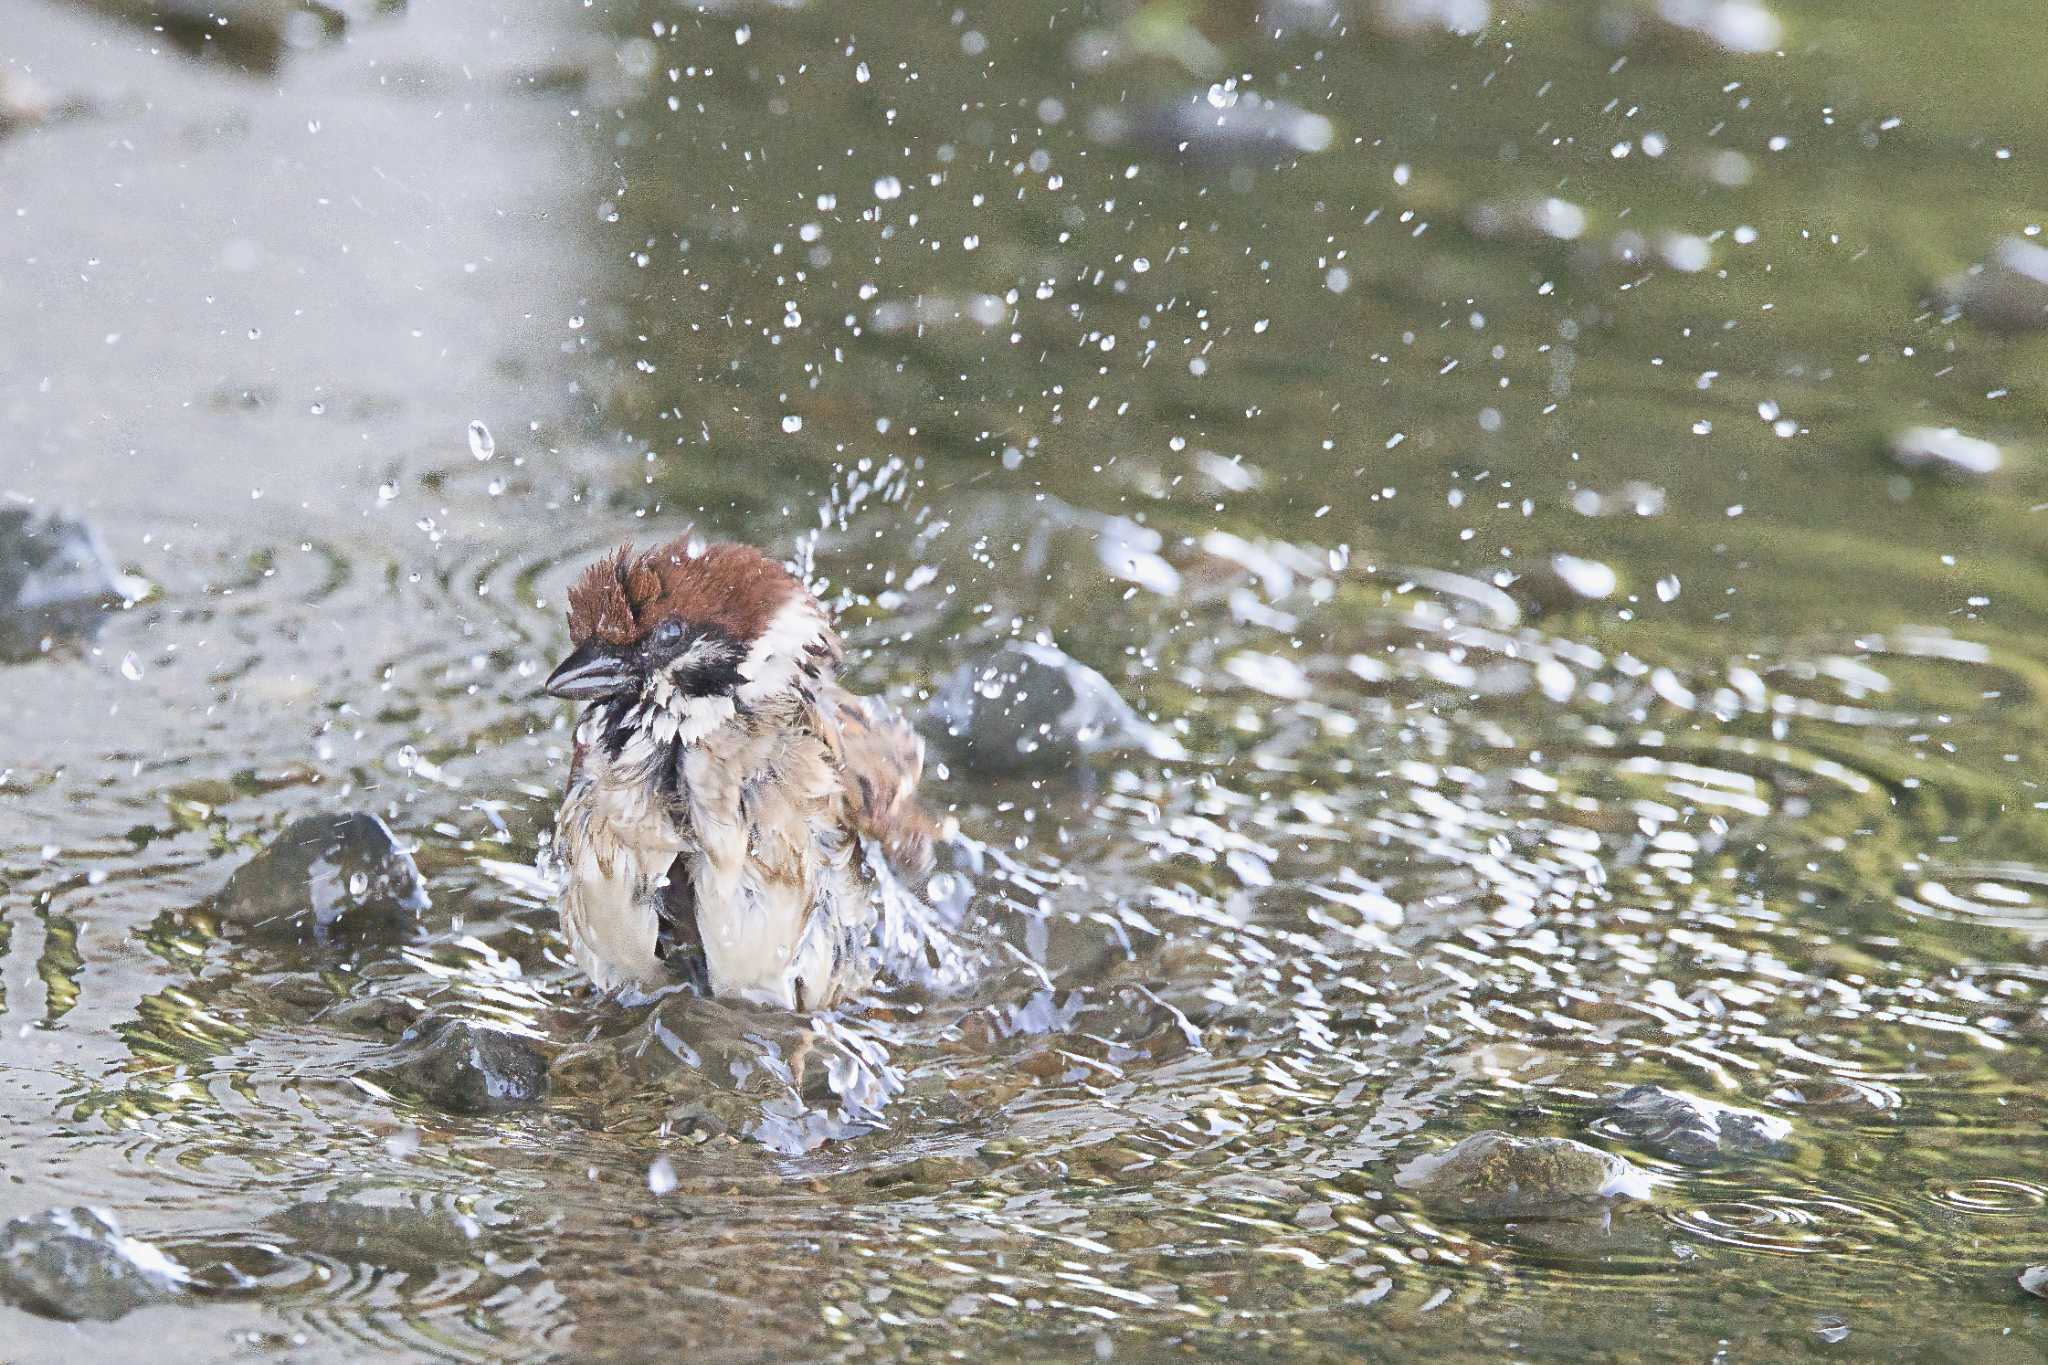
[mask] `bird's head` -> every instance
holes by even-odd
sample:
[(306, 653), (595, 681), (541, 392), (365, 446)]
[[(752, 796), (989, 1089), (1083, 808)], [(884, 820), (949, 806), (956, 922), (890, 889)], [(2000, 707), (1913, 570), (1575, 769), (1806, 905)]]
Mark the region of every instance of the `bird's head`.
[(568, 592), (572, 652), (545, 681), (549, 695), (612, 707), (618, 719), (645, 725), (657, 739), (696, 740), (725, 721), (837, 666), (841, 648), (824, 610), (796, 576), (759, 550), (740, 544), (717, 544), (694, 551), (681, 539), (637, 555), (628, 546), (592, 564)]

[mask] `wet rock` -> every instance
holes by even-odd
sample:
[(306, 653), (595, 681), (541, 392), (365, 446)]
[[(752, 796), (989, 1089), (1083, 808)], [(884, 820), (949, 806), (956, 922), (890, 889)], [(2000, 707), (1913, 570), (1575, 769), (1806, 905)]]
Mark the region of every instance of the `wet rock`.
[(2048, 1263), (2026, 1267), (2018, 1276), (2018, 1284), (2026, 1292), (2039, 1297), (2048, 1298)]
[(1989, 259), (1943, 281), (1934, 291), (1936, 303), (1993, 332), (2020, 333), (2048, 329), (2048, 246), (2017, 236), (2002, 239)]
[(1555, 197), (1475, 204), (1466, 214), (1466, 225), (1473, 235), (1484, 240), (1526, 245), (1577, 240), (1585, 231), (1588, 216), (1580, 206)]
[(149, 585), (117, 571), (100, 536), (82, 522), (51, 512), (38, 519), (28, 507), (0, 507), (0, 658), (35, 653), (44, 636), (89, 633), (103, 618), (107, 609), (146, 595)]
[(1648, 1175), (1622, 1158), (1573, 1140), (1557, 1138), (1521, 1139), (1492, 1129), (1471, 1136), (1444, 1151), (1415, 1158), (1397, 1169), (1396, 1183), (1439, 1209), (1481, 1218), (1500, 1219), (1563, 1217), (1599, 1211), (1619, 1199), (1648, 1199), (1651, 1187)]
[(1707, 47), (1735, 55), (1755, 55), (1778, 50), (1784, 39), (1784, 23), (1758, 0), (1656, 0), (1652, 3), (1632, 3), (1610, 6), (1600, 17), (1602, 38), (1617, 46), (1632, 45), (1642, 40), (1677, 49)]
[(341, 8), (322, 3), (301, 3), (297, 0), (85, 0), (90, 6), (147, 28), (190, 56), (223, 60), (254, 71), (274, 71), (287, 51), (339, 38), (346, 29), (347, 17)]
[(457, 1016), (434, 1016), (409, 1029), (377, 1073), (391, 1085), (441, 1109), (457, 1113), (478, 1114), (503, 1112), (538, 1105), (549, 1094), (549, 1062), (532, 1040), (511, 1031)]
[(293, 942), (401, 936), (415, 927), (418, 913), (431, 905), (426, 886), (412, 858), (380, 818), (367, 812), (306, 816), (290, 824), (271, 845), (234, 873), (214, 905), (223, 917), (266, 939)]
[(1288, 102), (1267, 98), (1226, 81), (1202, 92), (1130, 113), (1117, 109), (1100, 110), (1090, 121), (1090, 132), (1096, 141), (1111, 144), (1134, 144), (1200, 161), (1228, 161), (1321, 152), (1333, 142), (1336, 129), (1329, 119)]
[(11, 1220), (0, 1233), (0, 1298), (42, 1316), (68, 1321), (117, 1319), (133, 1309), (172, 1297), (187, 1277), (182, 1268), (150, 1243), (122, 1235), (112, 1214), (83, 1207), (53, 1209), (37, 1217)]
[(1603, 562), (1566, 554), (1559, 554), (1524, 574), (1511, 585), (1516, 599), (1538, 611), (1565, 611), (1613, 596), (1619, 586), (1619, 576), (1611, 566)]
[(1436, 31), (1467, 38), (1484, 30), (1491, 19), (1491, 0), (1376, 0), (1372, 13), (1374, 21), (1381, 32), (1393, 37), (1411, 37)]
[(1894, 463), (1909, 471), (1926, 472), (1958, 480), (1983, 479), (1997, 472), (2004, 462), (2000, 447), (1989, 441), (1964, 435), (1953, 427), (1916, 426), (1896, 434), (1888, 444), (1887, 453)]
[(965, 765), (985, 774), (1012, 774), (1073, 769), (1095, 752), (1137, 749), (1165, 761), (1187, 756), (1178, 740), (1140, 717), (1104, 676), (1049, 645), (1014, 640), (1003, 645), (986, 663), (961, 667), (941, 682), (927, 713)]
[(338, 1189), (319, 1199), (299, 1203), (265, 1219), (264, 1225), (288, 1238), (299, 1250), (347, 1264), (366, 1264), (428, 1276), (451, 1264), (457, 1265), (477, 1259), (482, 1228), (476, 1218), (442, 1207), (419, 1208), (407, 1191), (383, 1187)]
[(62, 117), (85, 112), (83, 101), (60, 98), (41, 84), (20, 74), (0, 71), (0, 137)]
[(1662, 1156), (1685, 1165), (1710, 1166), (1728, 1159), (1749, 1156), (1782, 1157), (1789, 1153), (1790, 1123), (1782, 1119), (1645, 1083), (1626, 1089), (1609, 1101), (1602, 1127), (1624, 1135)]

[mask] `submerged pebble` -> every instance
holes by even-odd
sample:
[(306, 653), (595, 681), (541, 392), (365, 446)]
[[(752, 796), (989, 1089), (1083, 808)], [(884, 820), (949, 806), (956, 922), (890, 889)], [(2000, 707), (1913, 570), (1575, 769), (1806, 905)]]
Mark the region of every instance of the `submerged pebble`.
[(1526, 245), (1548, 242), (1570, 242), (1578, 239), (1587, 228), (1587, 214), (1580, 205), (1553, 196), (1549, 197), (1479, 203), (1466, 212), (1466, 225), (1473, 235), (1483, 240)]
[(1136, 144), (1198, 160), (1224, 161), (1273, 155), (1321, 152), (1332, 143), (1336, 130), (1328, 118), (1283, 100), (1273, 99), (1227, 84), (1129, 113), (1119, 109), (1102, 110), (1091, 120), (1090, 131), (1097, 142)]
[(1784, 25), (1777, 15), (1757, 0), (1656, 0), (1652, 3), (1613, 4), (1601, 16), (1600, 27), (1607, 42), (1626, 46), (1641, 38), (1698, 46), (1703, 42), (1722, 52), (1739, 55), (1753, 55), (1775, 51), (1784, 41)]
[(954, 670), (938, 687), (927, 713), (965, 765), (983, 773), (1004, 774), (1072, 769), (1098, 751), (1137, 750), (1166, 761), (1186, 757), (1179, 740), (1139, 716), (1102, 674), (1049, 645), (1014, 640), (1003, 645), (987, 662)]
[(1523, 1139), (1495, 1130), (1484, 1130), (1440, 1152), (1417, 1157), (1398, 1168), (1395, 1183), (1441, 1209), (1481, 1218), (1565, 1217), (1598, 1210), (1619, 1199), (1647, 1199), (1652, 1189), (1648, 1175), (1624, 1159), (1568, 1138)]
[(1609, 1103), (1602, 1126), (1628, 1137), (1661, 1156), (1686, 1165), (1705, 1166), (1739, 1156), (1785, 1156), (1792, 1131), (1789, 1121), (1646, 1083), (1620, 1092)]
[(149, 585), (117, 571), (99, 534), (83, 522), (50, 512), (37, 519), (27, 507), (0, 507), (0, 657), (33, 653), (42, 636), (88, 634), (109, 608), (145, 595)]
[(2010, 333), (2029, 332), (2048, 328), (2048, 246), (2019, 237), (2007, 237), (1999, 243), (1988, 260), (1972, 266), (1937, 285), (1934, 294), (1936, 303), (1991, 331)]
[(1963, 434), (1955, 427), (1916, 426), (1898, 433), (1889, 441), (1888, 452), (1893, 462), (1907, 470), (1928, 472), (1952, 478), (1968, 480), (1985, 478), (1997, 472), (2003, 464), (2003, 453), (1996, 443)]
[(1567, 554), (1556, 554), (1547, 561), (1529, 570), (1512, 584), (1514, 596), (1522, 603), (1538, 611), (1565, 611), (1613, 596), (1620, 586), (1617, 570), (1605, 562)]
[(379, 1074), (394, 1086), (427, 1103), (451, 1112), (473, 1114), (505, 1112), (538, 1104), (549, 1094), (549, 1061), (532, 1041), (514, 1032), (459, 1016), (432, 1016), (409, 1030), (392, 1050)]
[(2048, 1264), (2027, 1266), (2018, 1276), (2018, 1284), (2025, 1292), (2048, 1299)]
[(424, 881), (412, 857), (378, 816), (363, 812), (306, 816), (290, 824), (271, 844), (233, 874), (214, 905), (222, 916), (263, 938), (292, 942), (400, 936), (414, 928), (418, 913), (431, 905)]
[(112, 1214), (86, 1207), (54, 1208), (38, 1216), (11, 1220), (0, 1233), (0, 1298), (41, 1316), (68, 1321), (116, 1319), (139, 1307), (171, 1297), (187, 1277), (181, 1266), (151, 1244), (122, 1234)]
[(302, 1250), (348, 1264), (359, 1263), (426, 1275), (476, 1258), (481, 1227), (476, 1219), (445, 1207), (419, 1207), (409, 1192), (393, 1187), (339, 1188), (266, 1217), (265, 1226), (291, 1239)]

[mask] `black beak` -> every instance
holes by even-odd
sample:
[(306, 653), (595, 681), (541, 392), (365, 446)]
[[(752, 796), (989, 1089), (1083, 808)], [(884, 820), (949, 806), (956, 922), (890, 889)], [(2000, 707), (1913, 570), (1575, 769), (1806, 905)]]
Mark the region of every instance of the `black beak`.
[(556, 697), (574, 700), (594, 700), (617, 696), (637, 691), (641, 685), (639, 674), (623, 652), (593, 639), (579, 647), (553, 671), (544, 684), (544, 692)]

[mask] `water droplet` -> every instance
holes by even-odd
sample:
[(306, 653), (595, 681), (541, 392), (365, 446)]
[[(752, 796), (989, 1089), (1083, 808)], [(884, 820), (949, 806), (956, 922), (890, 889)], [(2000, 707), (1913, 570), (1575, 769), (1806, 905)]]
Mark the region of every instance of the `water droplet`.
[(493, 458), (495, 451), (494, 439), (487, 425), (480, 418), (469, 422), (467, 434), (468, 443), (472, 454), (479, 461), (487, 461)]
[(144, 669), (135, 653), (131, 651), (125, 654), (120, 664), (120, 670), (123, 676), (131, 681), (139, 681), (144, 675)]
[(803, 419), (794, 413), (782, 417), (781, 426), (783, 432), (793, 434), (801, 430), (803, 425)]

